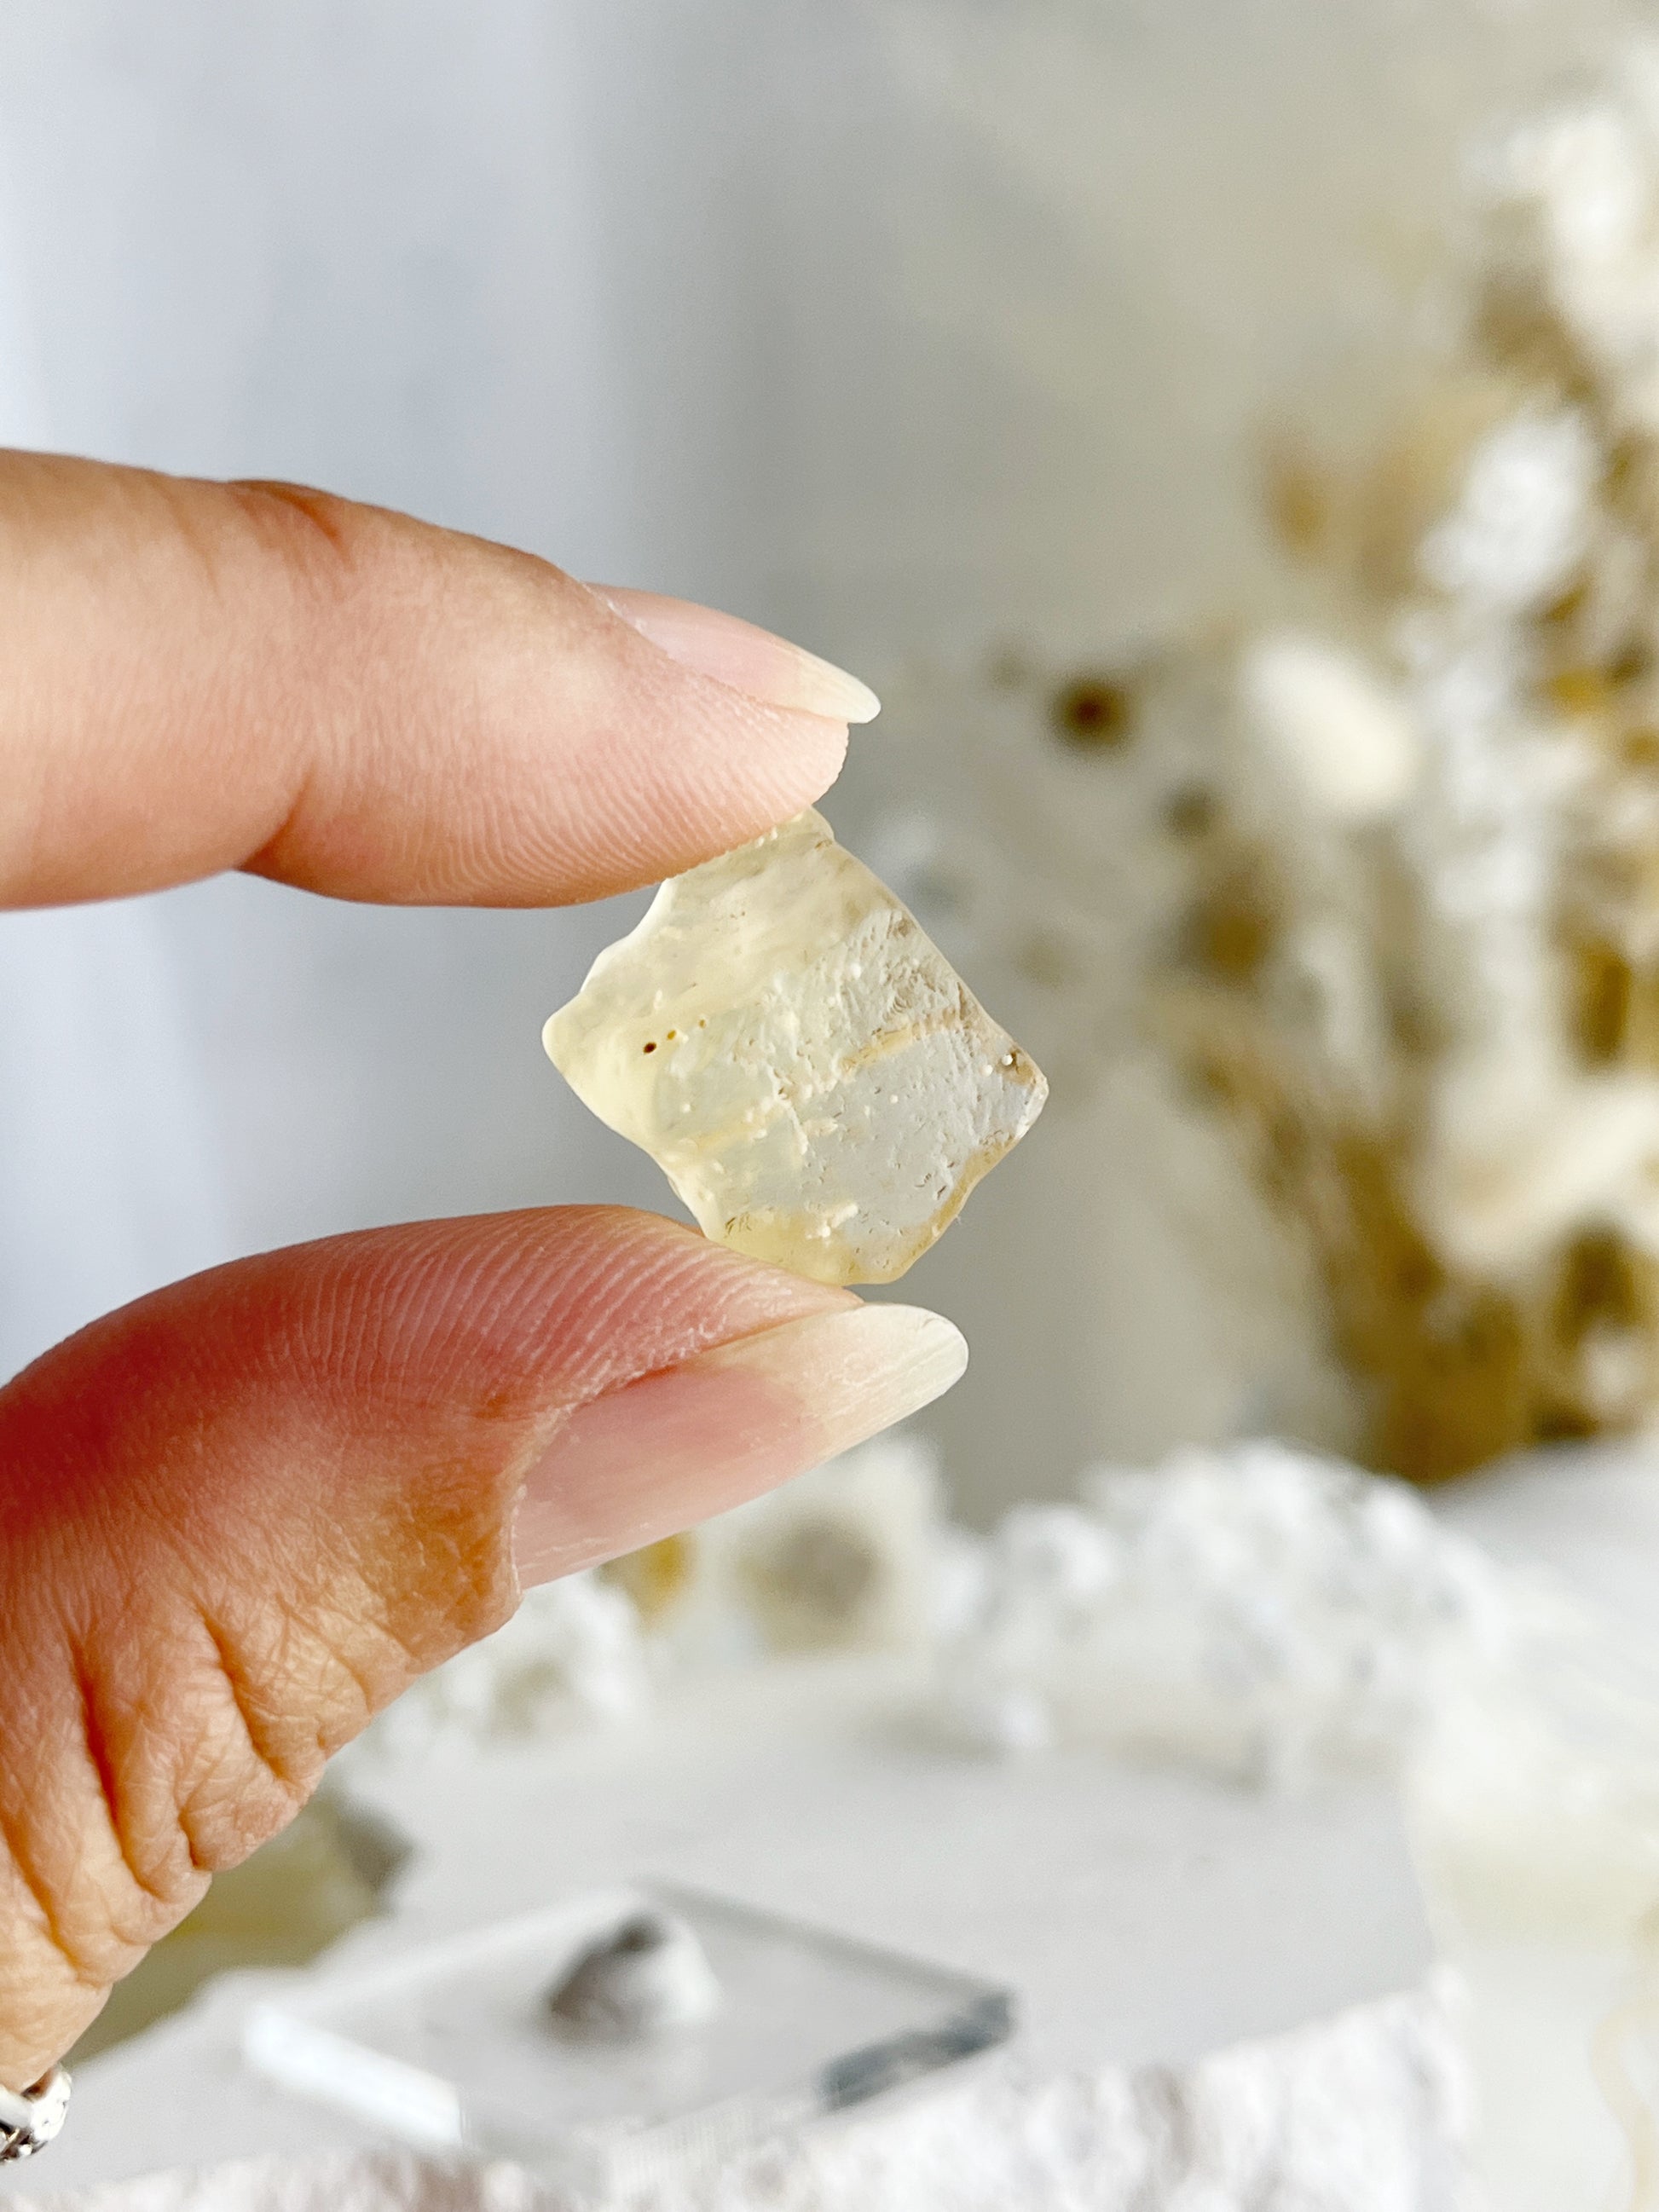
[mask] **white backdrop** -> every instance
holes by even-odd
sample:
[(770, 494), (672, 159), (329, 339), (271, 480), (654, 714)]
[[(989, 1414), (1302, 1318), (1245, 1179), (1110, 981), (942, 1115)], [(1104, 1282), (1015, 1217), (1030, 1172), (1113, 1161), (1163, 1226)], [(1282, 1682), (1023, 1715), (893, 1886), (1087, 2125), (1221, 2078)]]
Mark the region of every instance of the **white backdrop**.
[[(794, 633), (881, 683), (921, 655), (965, 664), (1010, 638), (1054, 657), (1245, 586), (1254, 554), (1232, 463), (1242, 424), (1418, 270), (1447, 206), (1464, 125), (1523, 90), (1613, 13), (1613, 0), (9, 0), (0, 13), (0, 435), (198, 472), (293, 476), (529, 545), (580, 573), (702, 596)], [(0, 1373), (104, 1305), (220, 1255), (364, 1221), (580, 1196), (660, 1202), (657, 1178), (574, 1107), (541, 1059), (537, 1034), (618, 915), (374, 915), (234, 880), (84, 915), (0, 919)], [(1114, 1131), (1084, 1109), (1053, 1117), (909, 1285), (964, 1320), (976, 1365), (941, 1418), (972, 1498), (1066, 1487), (1085, 1453), (1225, 1420), (1184, 1293), (1144, 1285), (1145, 1214), (1113, 1176)], [(949, 731), (878, 724), (839, 805), (853, 827), (947, 756)]]

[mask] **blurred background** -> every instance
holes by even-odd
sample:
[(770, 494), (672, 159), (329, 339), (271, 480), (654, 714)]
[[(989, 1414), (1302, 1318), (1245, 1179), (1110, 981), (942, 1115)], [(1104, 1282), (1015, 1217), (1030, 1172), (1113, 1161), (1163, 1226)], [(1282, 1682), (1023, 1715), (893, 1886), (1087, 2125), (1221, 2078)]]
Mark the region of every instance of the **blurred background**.
[[(1261, 526), (1254, 460), (1264, 428), (1310, 393), (1371, 390), (1424, 343), (1425, 305), (1455, 240), (1468, 146), (1594, 51), (1620, 12), (1593, 0), (1242, 0), (1230, 6), (1146, 0), (295, 0), (240, 9), (62, 0), (0, 19), (0, 430), (8, 439), (185, 471), (289, 477), (531, 547), (579, 574), (708, 599), (798, 638), (866, 674), (890, 700), (830, 806), (839, 825), (924, 904), (932, 799), (962, 778), (967, 737), (999, 702), (990, 750), (1071, 776), (1049, 715), (1066, 682), (1153, 638), (1273, 609), (1283, 567)], [(370, 1221), (575, 1198), (665, 1203), (657, 1177), (579, 1109), (541, 1058), (538, 1028), (627, 915), (372, 914), (233, 879), (108, 909), (0, 921), (0, 1369), (10, 1370), (100, 1308), (226, 1255)], [(1297, 1359), (1172, 1232), (1145, 1170), (1146, 1108), (1113, 1092), (1121, 1032), (1072, 996), (1048, 1119), (908, 1286), (969, 1328), (976, 1364), (939, 1417), (963, 1509), (982, 1519), (1012, 1496), (1066, 1492), (1085, 1461), (1259, 1423), (1265, 1374)], [(986, 953), (973, 980), (1011, 1024), (1042, 994)], [(1231, 1259), (1247, 1284), (1260, 1229), (1243, 1223)], [(1015, 856), (1015, 897), (1049, 866), (1040, 849)]]
[[(1649, 9), (1610, 0), (15, 0), (0, 10), (0, 440), (197, 474), (291, 477), (532, 549), (580, 576), (708, 600), (790, 636), (865, 676), (887, 701), (826, 807), (841, 834), (896, 885), (1054, 1082), (1045, 1119), (902, 1291), (957, 1318), (974, 1346), (969, 1376), (927, 1419), (949, 1500), (906, 1443), (791, 1510), (866, 1545), (894, 1618), (762, 1624), (768, 1649), (917, 1641), (921, 1578), (1022, 1503), (1073, 1498), (1085, 1471), (1276, 1434), (1437, 1486), (1524, 1450), (1649, 1431), (1659, 1395), (1659, 87)], [(373, 912), (231, 878), (101, 908), (0, 917), (0, 1376), (106, 1308), (218, 1259), (362, 1224), (574, 1200), (672, 1206), (653, 1168), (585, 1114), (544, 1059), (539, 1029), (645, 900), (571, 913)], [(1457, 1742), (1414, 1843), (1447, 1927), (1475, 1906), (1595, 1954), (1584, 1996), (1542, 1978), (1484, 2002), (1515, 2206), (1577, 2206), (1575, 2153), (1549, 2111), (1525, 2128), (1538, 2079), (1565, 2082), (1604, 2137), (1615, 2095), (1583, 2061), (1640, 1948), (1637, 2025), (1658, 2018), (1652, 1705), (1630, 1701), (1644, 1814), (1518, 1754), (1559, 1686), (1552, 1677)], [(1027, 1606), (1041, 1692), (1083, 1742), (1134, 1706), (1148, 1621), (1184, 1662), (1191, 1589), (1200, 1715), (1283, 1557), (1285, 1498), (1354, 1569), (1335, 1598), (1318, 1547), (1285, 1617), (1354, 1616), (1405, 1675), (1425, 1631), (1376, 1562), (1393, 1558), (1425, 1619), (1474, 1622), (1456, 1484), (1414, 1521), (1268, 1455), (1218, 1462), (1075, 1719), (1064, 1606), (1110, 1607), (1076, 1581), (1079, 1541), (1132, 1560), (1151, 1493), (1113, 1491), (1103, 1527), (1014, 1518), (974, 1557), (987, 1619)], [(1659, 1522), (1650, 1454), (1592, 1484), (1584, 1460), (1541, 1457), (1476, 1530), (1563, 1565), (1627, 1622), (1649, 1620)], [(397, 1853), (312, 1822), (264, 1893), (234, 1889), (171, 1984), (108, 2025), (112, 2040), (228, 1960), (307, 1955), (372, 1907)], [(563, 1684), (617, 1629), (609, 1583), (439, 1694), (479, 1734), (513, 1669)], [(1000, 1753), (1048, 1708), (995, 1682), (975, 1725)], [(1237, 1556), (1205, 1545), (1236, 1496), (1266, 1503)], [(1347, 1899), (1303, 1940), (1338, 1963), (1361, 1915)], [(626, 1587), (643, 1620), (682, 1568), (660, 1558)], [(788, 1575), (766, 1560), (730, 1572), (776, 1612)], [(1206, 1772), (1175, 1699), (1171, 1757)], [(417, 1736), (406, 1824), (428, 1816)], [(1073, 1926), (1098, 1929), (1097, 1891), (1075, 1887)], [(1652, 2183), (1650, 2118), (1628, 2133)], [(475, 1910), (469, 1861), (445, 1909)]]

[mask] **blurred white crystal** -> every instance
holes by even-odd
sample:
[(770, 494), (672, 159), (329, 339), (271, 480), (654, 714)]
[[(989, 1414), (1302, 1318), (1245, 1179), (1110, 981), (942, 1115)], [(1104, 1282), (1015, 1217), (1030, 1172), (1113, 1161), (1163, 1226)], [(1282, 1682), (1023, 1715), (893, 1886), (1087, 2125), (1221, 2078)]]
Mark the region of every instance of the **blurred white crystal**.
[(396, 1750), (416, 1747), (454, 1731), (472, 1741), (542, 1734), (586, 1722), (617, 1720), (641, 1709), (652, 1693), (649, 1665), (636, 1608), (624, 1592), (591, 1571), (572, 1575), (526, 1592), (516, 1613), (496, 1632), (464, 1650), (416, 1683), (374, 1723), (370, 1737)]
[(924, 1645), (932, 1632), (943, 1529), (943, 1493), (937, 1455), (921, 1437), (902, 1431), (877, 1439), (724, 1517), (710, 1532), (721, 1553), (720, 1578), (729, 1602), (741, 1608), (767, 1648), (780, 1650), (838, 1648), (899, 1649)]
[(1407, 1487), (1282, 1445), (1260, 1442), (1222, 1452), (1187, 1451), (1156, 1471), (1101, 1469), (1085, 1480), (1084, 1508), (1018, 1508), (999, 1531), (978, 1614), (944, 1650), (941, 1681), (947, 1729), (991, 1747), (1019, 1749), (1053, 1733), (1126, 1754), (1206, 1767), (1238, 1780), (1288, 1785), (1348, 1770), (1397, 1771), (1454, 1686), (1485, 1679), (1510, 1656), (1514, 1626), (1508, 1577), (1474, 1545), (1443, 1528)]

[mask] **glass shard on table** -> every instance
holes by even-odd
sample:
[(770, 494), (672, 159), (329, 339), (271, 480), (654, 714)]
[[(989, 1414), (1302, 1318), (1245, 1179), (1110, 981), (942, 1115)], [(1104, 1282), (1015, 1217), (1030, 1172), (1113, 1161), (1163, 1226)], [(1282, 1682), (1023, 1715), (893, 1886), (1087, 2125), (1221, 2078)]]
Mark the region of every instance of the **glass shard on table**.
[[(605, 2197), (717, 2163), (750, 2144), (928, 2075), (1004, 2041), (1013, 2027), (1011, 1992), (983, 1981), (693, 1891), (654, 1887), (603, 1892), (416, 1952), (392, 1966), (305, 1984), (252, 2009), (244, 2034), (245, 2057), (266, 2077), (431, 2152), (512, 2160), (562, 2186)], [(720, 2008), (699, 2019), (634, 2037), (583, 2033), (558, 2021), (546, 2001), (597, 1942), (641, 1915), (667, 1916), (695, 1935), (723, 1996)]]

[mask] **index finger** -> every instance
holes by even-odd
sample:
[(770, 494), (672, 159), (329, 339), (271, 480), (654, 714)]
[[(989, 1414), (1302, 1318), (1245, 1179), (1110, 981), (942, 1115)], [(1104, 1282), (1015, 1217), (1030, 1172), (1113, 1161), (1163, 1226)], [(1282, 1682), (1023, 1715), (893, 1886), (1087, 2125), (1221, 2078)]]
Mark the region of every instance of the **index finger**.
[(392, 902), (541, 905), (596, 897), (666, 876), (753, 836), (814, 801), (837, 775), (863, 687), (744, 625), (673, 604), (593, 592), (531, 556), (290, 485), (219, 485), (49, 456), (0, 454), (0, 907), (137, 893), (238, 866), (339, 897)]

